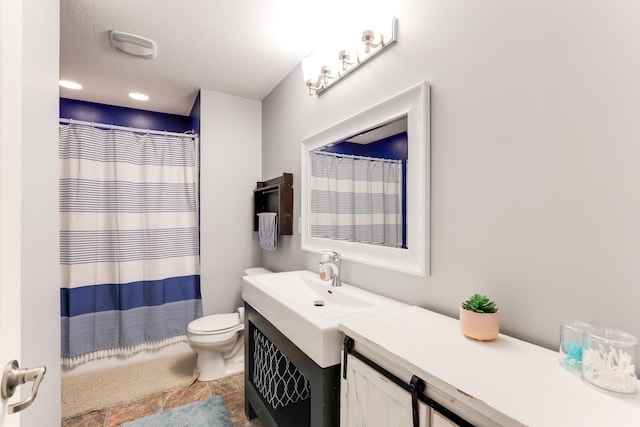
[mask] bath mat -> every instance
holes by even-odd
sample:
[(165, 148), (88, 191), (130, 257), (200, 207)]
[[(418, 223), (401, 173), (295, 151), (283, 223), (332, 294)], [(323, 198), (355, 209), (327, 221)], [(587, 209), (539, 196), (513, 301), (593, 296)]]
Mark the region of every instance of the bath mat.
[(195, 353), (186, 353), (178, 355), (97, 372), (63, 379), (62, 384), (62, 418), (66, 418), (92, 411), (106, 408), (170, 390), (189, 386), (195, 381), (197, 374)]
[(211, 398), (141, 418), (130, 422), (126, 422), (121, 425), (124, 427), (183, 427), (187, 426), (192, 427), (232, 427), (228, 412), (221, 397), (217, 396)]

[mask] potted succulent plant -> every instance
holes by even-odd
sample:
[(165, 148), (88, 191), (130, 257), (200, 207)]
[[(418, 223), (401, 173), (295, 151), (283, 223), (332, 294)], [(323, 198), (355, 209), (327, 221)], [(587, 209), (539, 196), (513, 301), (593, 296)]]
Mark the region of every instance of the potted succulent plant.
[(460, 309), (460, 327), (464, 335), (471, 338), (482, 341), (494, 340), (499, 335), (499, 312), (494, 301), (483, 295), (478, 294), (474, 294), (461, 304)]

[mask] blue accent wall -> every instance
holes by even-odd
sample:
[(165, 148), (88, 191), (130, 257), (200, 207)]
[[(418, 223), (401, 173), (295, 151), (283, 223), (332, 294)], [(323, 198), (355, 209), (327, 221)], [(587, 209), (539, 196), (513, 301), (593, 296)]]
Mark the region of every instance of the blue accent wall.
[(150, 111), (83, 101), (64, 98), (60, 98), (60, 118), (73, 119), (83, 121), (115, 125), (142, 129), (157, 130), (181, 133), (192, 129), (192, 117)]
[(198, 94), (194, 102), (194, 104), (190, 113), (191, 128), (196, 134), (200, 135), (201, 111), (201, 102), (200, 91)]
[(408, 156), (408, 135), (406, 131), (368, 144), (361, 144), (346, 142), (342, 142), (329, 146), (323, 147), (322, 151), (344, 154), (380, 158), (399, 160), (407, 160)]

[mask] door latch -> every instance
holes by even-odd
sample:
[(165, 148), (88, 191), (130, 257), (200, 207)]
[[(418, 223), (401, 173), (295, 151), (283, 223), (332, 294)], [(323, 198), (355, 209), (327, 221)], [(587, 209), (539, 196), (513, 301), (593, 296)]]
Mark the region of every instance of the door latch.
[(46, 367), (42, 366), (28, 369), (20, 369), (17, 360), (12, 360), (6, 366), (2, 378), (0, 389), (1, 395), (3, 399), (7, 399), (13, 396), (17, 387), (28, 382), (34, 382), (30, 396), (26, 399), (20, 402), (8, 405), (8, 413), (11, 414), (21, 411), (29, 406), (35, 400), (40, 384), (46, 373)]

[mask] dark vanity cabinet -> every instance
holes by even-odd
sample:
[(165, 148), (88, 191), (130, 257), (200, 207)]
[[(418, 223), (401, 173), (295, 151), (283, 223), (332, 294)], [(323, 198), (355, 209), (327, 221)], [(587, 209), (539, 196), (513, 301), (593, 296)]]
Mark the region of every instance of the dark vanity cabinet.
[(250, 305), (245, 302), (245, 411), (249, 420), (258, 417), (265, 427), (336, 427), (340, 425), (339, 416), (340, 394), (340, 364), (325, 368), (320, 367)]

